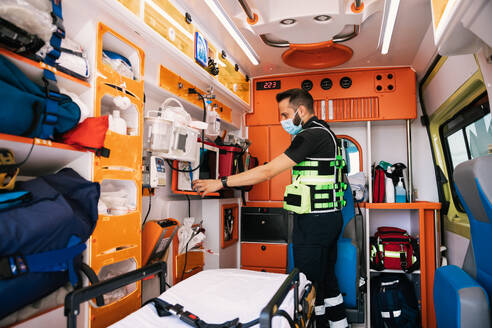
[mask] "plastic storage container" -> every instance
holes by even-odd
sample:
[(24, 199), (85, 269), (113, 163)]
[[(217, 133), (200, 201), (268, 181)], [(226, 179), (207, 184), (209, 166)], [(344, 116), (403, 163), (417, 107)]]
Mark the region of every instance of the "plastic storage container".
[(170, 146), (172, 133), (172, 129), (173, 125), (171, 121), (167, 121), (162, 119), (159, 115), (160, 111), (149, 111), (148, 116), (144, 118), (148, 126), (147, 135), (149, 142), (149, 149), (146, 150), (157, 152), (163, 152), (168, 153)]
[(242, 148), (231, 146), (218, 146), (220, 150), (219, 157), (219, 176), (222, 177), (229, 176), (236, 173), (236, 167), (237, 163), (235, 163), (234, 158), (242, 152)]
[(395, 188), (396, 202), (399, 203), (405, 203), (406, 201), (406, 191), (403, 185), (402, 178), (400, 178), (400, 180)]
[[(189, 124), (193, 123), (190, 116), (179, 101), (174, 98), (167, 98), (157, 111), (149, 111), (145, 119), (147, 128), (146, 135), (150, 146), (146, 150), (154, 152), (165, 158), (176, 160), (191, 162), (198, 162), (198, 154), (197, 141), (199, 134), (198, 129), (190, 127)], [(173, 101), (178, 106), (170, 106)]]

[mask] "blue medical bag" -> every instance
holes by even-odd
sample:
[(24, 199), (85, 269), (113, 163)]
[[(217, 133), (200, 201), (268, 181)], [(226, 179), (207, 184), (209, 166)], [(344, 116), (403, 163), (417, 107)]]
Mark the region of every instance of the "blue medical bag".
[(48, 83), (46, 87), (39, 86), (33, 82), (21, 71), (16, 66), (3, 56), (0, 55), (0, 98), (2, 102), (2, 109), (0, 112), (0, 133), (29, 137), (35, 137), (47, 139), (53, 139), (55, 135), (64, 133), (76, 126), (80, 118), (80, 108), (71, 98), (66, 95), (56, 92), (56, 88)]
[(81, 262), (81, 254), (85, 247), (85, 242), (93, 232), (98, 218), (97, 206), (100, 194), (100, 184), (85, 180), (72, 169), (64, 169), (57, 173), (41, 177), (28, 181), (16, 183), (16, 189), (30, 192), (32, 196), (31, 200), (18, 206), (0, 210), (0, 319), (49, 294), (69, 281), (76, 285), (78, 279), (76, 273)]

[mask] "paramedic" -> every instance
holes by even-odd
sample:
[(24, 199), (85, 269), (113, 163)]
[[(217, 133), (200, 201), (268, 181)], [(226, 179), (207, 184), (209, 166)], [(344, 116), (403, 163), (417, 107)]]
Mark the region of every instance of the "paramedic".
[(337, 254), (337, 242), (343, 223), (340, 205), (344, 198), (336, 205), (335, 192), (341, 190), (329, 190), (333, 192), (328, 201), (328, 184), (335, 187), (341, 180), (322, 180), (328, 178), (335, 179), (333, 171), (338, 172), (332, 167), (339, 164), (333, 160), (338, 154), (337, 139), (327, 124), (316, 117), (314, 113), (312, 96), (302, 89), (291, 89), (276, 95), (282, 127), (294, 137), (288, 149), (268, 163), (250, 170), (218, 180), (194, 180), (193, 186), (202, 196), (225, 187), (247, 186), (268, 180), (286, 170), (293, 168), (293, 180), (306, 178), (318, 180), (317, 185), (308, 186), (312, 193), (307, 196), (311, 198), (311, 207), (307, 214), (295, 214), (293, 231), (294, 265), (312, 281), (316, 289), (316, 304), (315, 308), (317, 327), (329, 327), (348, 327), (342, 298), (335, 275), (335, 265)]

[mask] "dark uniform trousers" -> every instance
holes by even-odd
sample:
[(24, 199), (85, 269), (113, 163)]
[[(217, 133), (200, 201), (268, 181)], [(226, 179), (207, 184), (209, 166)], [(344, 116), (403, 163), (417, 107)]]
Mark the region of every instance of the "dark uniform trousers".
[(317, 328), (321, 328), (328, 327), (328, 322), (341, 324), (346, 323), (346, 314), (342, 299), (335, 274), (335, 265), (337, 257), (337, 241), (343, 226), (343, 221), (341, 211), (327, 213), (295, 214), (293, 232), (292, 236), (293, 244), (294, 265), (312, 282), (316, 290), (316, 307), (318, 312), (319, 308), (323, 309), (325, 314), (319, 313), (316, 316)]

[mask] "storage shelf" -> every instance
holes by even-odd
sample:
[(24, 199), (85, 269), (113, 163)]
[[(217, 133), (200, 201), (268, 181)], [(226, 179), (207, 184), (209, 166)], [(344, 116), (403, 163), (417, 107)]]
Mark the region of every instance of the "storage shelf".
[[(200, 107), (185, 100), (162, 88), (151, 82), (145, 81), (144, 84), (144, 92), (146, 96), (155, 100), (159, 100), (161, 102), (170, 97), (177, 98), (183, 105), (185, 109), (192, 117), (197, 118), (201, 120), (203, 115), (203, 108)], [(233, 124), (224, 120), (221, 120), (222, 127), (228, 130), (239, 130), (239, 128)]]
[(387, 209), (389, 210), (394, 209), (396, 210), (401, 209), (436, 209), (436, 210), (441, 208), (441, 203), (427, 202), (421, 201), (423, 202), (403, 203), (359, 203), (360, 207), (371, 209), (382, 209), (380, 210)]
[[(376, 270), (374, 269), (370, 269), (370, 272), (373, 273), (407, 273), (402, 270), (389, 269), (385, 269), (381, 271)], [(415, 270), (415, 271), (408, 273), (411, 274), (421, 274), (421, 271), (419, 270)]]
[(187, 76), (193, 76), (202, 86), (198, 85), (201, 89), (203, 85), (209, 86), (213, 85), (215, 92), (220, 99), (227, 99), (226, 105), (233, 106), (242, 110), (242, 112), (250, 112), (250, 106), (242, 99), (216, 80), (207, 72), (196, 64), (193, 59), (186, 56), (157, 32), (147, 25), (142, 19), (137, 17), (118, 1), (96, 1), (92, 0), (90, 4), (93, 11), (108, 15), (112, 17), (118, 17), (126, 22), (128, 28), (136, 32), (142, 38), (148, 42), (149, 47), (146, 53), (147, 57), (153, 54), (162, 54), (162, 50), (170, 62), (180, 63), (180, 65)]
[(31, 148), (34, 140), (34, 146), (31, 154), (26, 163), (22, 165), (20, 174), (26, 176), (36, 176), (53, 173), (68, 165), (71, 162), (85, 155), (92, 156), (89, 152), (83, 151), (69, 145), (48, 140), (34, 138), (28, 138), (0, 133), (0, 142), (3, 148), (10, 149), (14, 154), (17, 164), (25, 159)]
[[(38, 62), (14, 53), (4, 49), (0, 48), (0, 54), (5, 56), (15, 64), (30, 80), (41, 86), (44, 84), (42, 80), (44, 68), (49, 66), (41, 62)], [(86, 91), (88, 91), (91, 86), (89, 82), (84, 81), (62, 72), (53, 67), (49, 67), (50, 70), (54, 72), (57, 78), (57, 82), (58, 86), (75, 93), (79, 95)]]
[[(201, 196), (201, 194), (197, 192), (193, 191), (189, 191), (179, 190), (177, 181), (178, 177), (178, 173), (175, 169), (179, 168), (178, 167), (177, 161), (173, 161), (172, 178), (171, 191), (175, 194), (190, 195)], [(206, 195), (205, 197), (220, 197), (220, 193), (218, 192), (214, 192)]]
[[(197, 192), (190, 191), (172, 190), (173, 193), (176, 194), (190, 195), (199, 196), (201, 197), (201, 194)], [(206, 195), (205, 197), (220, 197), (220, 195), (218, 192), (214, 192)]]
[(282, 208), (283, 206), (283, 202), (279, 201), (247, 201), (246, 203), (246, 207), (263, 207)]

